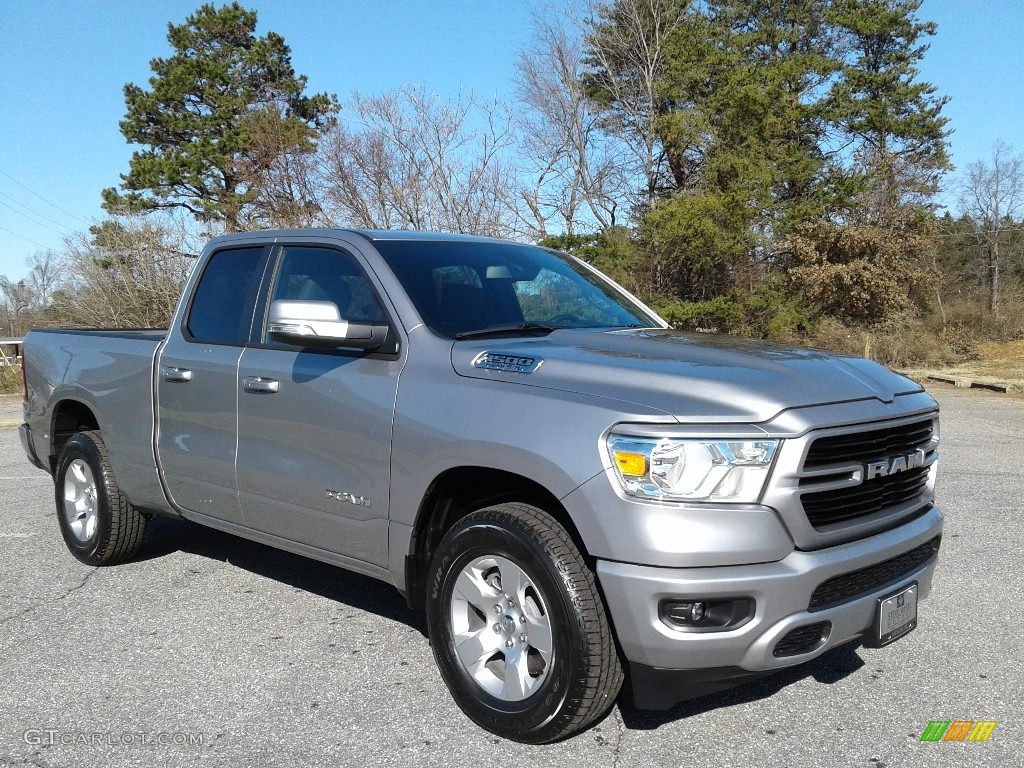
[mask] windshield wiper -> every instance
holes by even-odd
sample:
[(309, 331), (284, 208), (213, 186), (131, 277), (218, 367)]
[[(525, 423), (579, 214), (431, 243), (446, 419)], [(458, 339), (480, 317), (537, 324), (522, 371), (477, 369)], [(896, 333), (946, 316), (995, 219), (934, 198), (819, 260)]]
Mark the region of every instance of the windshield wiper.
[(546, 335), (552, 332), (557, 328), (533, 322), (524, 323), (496, 325), (481, 329), (457, 333), (454, 337), (459, 340), (469, 338), (490, 336), (495, 335), (528, 334)]

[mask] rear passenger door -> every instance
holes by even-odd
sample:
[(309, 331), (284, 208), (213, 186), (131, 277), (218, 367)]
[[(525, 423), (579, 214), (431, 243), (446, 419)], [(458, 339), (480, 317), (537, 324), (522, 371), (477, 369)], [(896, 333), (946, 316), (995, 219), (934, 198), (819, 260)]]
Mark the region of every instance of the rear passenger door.
[(232, 523), (242, 523), (236, 480), (237, 407), (239, 394), (238, 365), (244, 348), (252, 334), (256, 302), (270, 248), (246, 247), (218, 250), (209, 257), (193, 291), (192, 300), (181, 321), (180, 331), (172, 328), (160, 357), (157, 375), (157, 448), (165, 486), (175, 504), (193, 513)]
[[(266, 336), (261, 322), (262, 337), (244, 351), (239, 365), (238, 442), (237, 476), (243, 517), (247, 527), (377, 566), (386, 566), (392, 421), (403, 355), (399, 350), (370, 352), (353, 349), (305, 350), (277, 343)], [(278, 251), (267, 304), (275, 300), (331, 301), (337, 305), (342, 318), (354, 322), (389, 321), (377, 287), (355, 255), (335, 247), (284, 244)], [(398, 325), (392, 320), (389, 337), (394, 340)]]

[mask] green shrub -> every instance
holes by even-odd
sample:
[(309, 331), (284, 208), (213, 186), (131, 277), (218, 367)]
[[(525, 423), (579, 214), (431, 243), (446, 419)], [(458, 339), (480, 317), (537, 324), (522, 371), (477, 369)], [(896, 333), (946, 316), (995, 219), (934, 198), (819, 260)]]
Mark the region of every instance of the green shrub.
[(802, 303), (786, 294), (780, 281), (768, 279), (752, 292), (734, 290), (727, 295), (700, 302), (683, 302), (676, 300), (655, 301), (654, 307), (668, 323), (678, 329), (721, 333), (781, 341), (792, 341), (803, 334), (808, 326), (807, 310)]

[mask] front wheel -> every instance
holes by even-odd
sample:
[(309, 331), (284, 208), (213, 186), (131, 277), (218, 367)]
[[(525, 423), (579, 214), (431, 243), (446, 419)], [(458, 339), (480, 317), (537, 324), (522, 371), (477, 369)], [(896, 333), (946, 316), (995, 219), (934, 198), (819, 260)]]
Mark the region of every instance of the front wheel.
[(432, 648), (441, 673), (459, 707), (480, 726), (501, 736), (526, 743), (549, 743), (581, 730), (609, 711), (621, 687), (623, 676), (606, 613), (592, 574), (566, 530), (542, 509), (511, 502), (480, 510), (459, 521), (445, 536), (433, 558), (427, 600), (427, 616)]
[(57, 463), (55, 477), (55, 497), (60, 528), (67, 547), (78, 560), (89, 565), (99, 566), (116, 564), (132, 558), (142, 545), (146, 519), (129, 502), (119, 489), (100, 432), (84, 431), (74, 435), (64, 445)]

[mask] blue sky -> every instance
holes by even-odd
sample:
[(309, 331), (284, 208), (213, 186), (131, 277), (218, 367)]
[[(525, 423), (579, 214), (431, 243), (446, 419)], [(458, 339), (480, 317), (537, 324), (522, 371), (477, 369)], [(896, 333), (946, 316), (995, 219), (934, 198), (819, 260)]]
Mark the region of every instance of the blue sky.
[[(0, 273), (16, 280), (26, 273), (25, 261), (33, 252), (61, 248), (62, 236), (101, 219), (100, 190), (117, 184), (132, 152), (117, 129), (124, 112), (122, 88), (125, 82), (148, 83), (150, 58), (168, 55), (167, 22), (182, 23), (201, 0), (32, 0), (0, 0)], [(511, 94), (516, 53), (529, 39), (529, 4), (520, 0), (325, 0), (243, 0), (243, 6), (259, 11), (259, 35), (274, 29), (291, 45), (295, 70), (309, 77), (309, 90), (335, 92), (344, 101), (354, 90), (372, 94), (419, 82), (444, 97), (467, 87), (482, 96)], [(922, 77), (952, 99), (943, 112), (950, 120), (953, 161), (959, 170), (988, 155), (993, 142), (1000, 139), (1024, 153), (1024, 4), (1017, 0), (924, 0), (919, 17), (936, 21), (940, 28), (922, 65)]]

